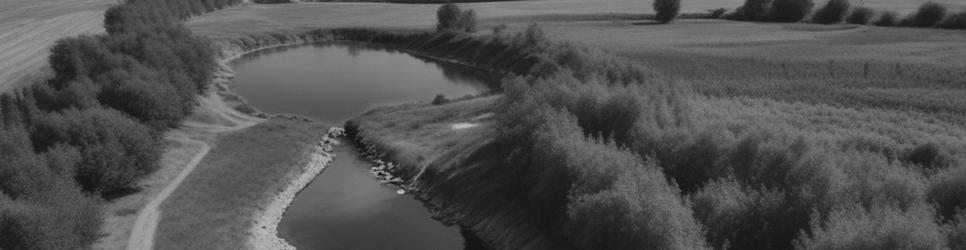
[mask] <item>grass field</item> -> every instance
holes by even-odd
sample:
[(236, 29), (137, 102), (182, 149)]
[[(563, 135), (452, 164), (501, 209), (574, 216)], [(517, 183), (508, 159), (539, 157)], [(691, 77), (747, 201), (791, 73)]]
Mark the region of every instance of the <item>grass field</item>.
[(243, 249), (247, 246), (249, 228), (253, 225), (255, 216), (262, 208), (255, 204), (264, 204), (287, 184), (278, 181), (286, 180), (304, 166), (305, 154), (318, 140), (328, 127), (314, 123), (275, 119), (241, 130), (220, 135), (213, 143), (212, 151), (199, 163), (197, 168), (161, 207), (162, 214), (155, 240), (155, 248), (162, 249)]
[(24, 84), (31, 80), (42, 79), (46, 76), (46, 68), (48, 49), (57, 39), (76, 35), (103, 32), (102, 22), (103, 18), (103, 11), (117, 2), (109, 0), (5, 0), (0, 11), (0, 65), (0, 93), (10, 88)]
[[(437, 5), (431, 4), (343, 3), (304, 3), (300, 4), (253, 4), (212, 13), (188, 22), (192, 29), (202, 34), (218, 37), (228, 37), (272, 31), (299, 29), (342, 27), (383, 27), (428, 28), (433, 26), (433, 18)], [(519, 1), (459, 4), (463, 7), (475, 9), (480, 19), (524, 23), (542, 19), (532, 19), (539, 16), (554, 15), (621, 14), (653, 13), (649, 1), (625, 0), (539, 0), (535, 1)], [(681, 13), (704, 13), (709, 9), (726, 8), (733, 9), (742, 4), (743, 0), (683, 0)], [(928, 0), (865, 0), (863, 5), (876, 9), (907, 13), (916, 9), (919, 5)], [(939, 0), (954, 10), (966, 10), (966, 3), (955, 0)], [(816, 4), (825, 3), (820, 0)]]

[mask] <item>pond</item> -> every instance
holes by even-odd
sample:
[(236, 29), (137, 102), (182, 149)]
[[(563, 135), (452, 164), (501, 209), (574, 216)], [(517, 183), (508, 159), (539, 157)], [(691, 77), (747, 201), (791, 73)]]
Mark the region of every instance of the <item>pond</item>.
[[(256, 108), (267, 113), (287, 113), (305, 115), (329, 124), (340, 125), (346, 120), (376, 106), (412, 102), (430, 102), (438, 93), (452, 98), (489, 92), (492, 83), (487, 74), (462, 66), (423, 60), (409, 54), (385, 48), (353, 44), (320, 43), (316, 44), (282, 47), (250, 53), (232, 63), (237, 74), (231, 88)], [(409, 195), (397, 195), (395, 189), (383, 186), (368, 172), (370, 166), (349, 143), (344, 142), (335, 148), (336, 158), (318, 177), (296, 196), (295, 200), (287, 210), (278, 228), (280, 237), (299, 249), (462, 249), (465, 242), (475, 242), (470, 233), (466, 240), (458, 227), (446, 226), (433, 219), (421, 203)]]

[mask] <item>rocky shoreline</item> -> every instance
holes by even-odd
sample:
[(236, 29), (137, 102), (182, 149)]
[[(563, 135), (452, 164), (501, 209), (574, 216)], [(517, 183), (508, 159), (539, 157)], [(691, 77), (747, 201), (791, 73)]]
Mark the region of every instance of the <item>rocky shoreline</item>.
[(331, 163), (334, 158), (333, 147), (338, 144), (338, 138), (344, 134), (343, 128), (332, 127), (308, 153), (308, 160), (299, 173), (289, 179), (286, 187), (276, 195), (271, 201), (264, 205), (261, 214), (255, 216), (253, 225), (249, 230), (249, 240), (248, 244), (251, 249), (294, 249), (296, 248), (277, 235), (277, 227), (289, 205), (293, 202), (297, 194), (310, 183)]

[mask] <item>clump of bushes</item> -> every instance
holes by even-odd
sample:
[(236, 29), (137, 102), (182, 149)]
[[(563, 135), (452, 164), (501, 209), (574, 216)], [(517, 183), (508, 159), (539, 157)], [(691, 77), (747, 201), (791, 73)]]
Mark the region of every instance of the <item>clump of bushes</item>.
[(853, 9), (846, 19), (847, 23), (864, 25), (869, 23), (871, 21), (875, 14), (873, 10), (867, 7), (859, 7)]
[(437, 11), (437, 31), (462, 32), (472, 33), (476, 31), (476, 14), (474, 10), (461, 11), (457, 5), (453, 3), (445, 3)]
[(653, 8), (656, 12), (656, 20), (662, 23), (668, 23), (672, 21), (678, 15), (680, 8), (680, 0), (654, 0), (653, 4)]
[(879, 206), (868, 209), (857, 206), (848, 206), (832, 211), (825, 222), (816, 221), (811, 224), (811, 233), (799, 239), (796, 248), (801, 250), (824, 249), (946, 249), (946, 240), (943, 227), (935, 221), (931, 209), (925, 206), (920, 206), (906, 210), (885, 206)]
[(750, 21), (759, 21), (763, 20), (767, 13), (772, 3), (772, 0), (745, 0), (744, 4), (735, 11), (735, 13), (727, 17), (728, 19)]
[(439, 94), (435, 96), (431, 103), (433, 105), (440, 105), (444, 104), (449, 103), (449, 101), (444, 95), (440, 94)]
[(881, 14), (879, 18), (873, 23), (875, 26), (892, 27), (897, 26), (899, 21), (898, 14), (894, 12), (886, 12), (882, 14)]
[(765, 18), (765, 20), (773, 22), (798, 22), (805, 18), (811, 11), (814, 5), (813, 0), (774, 0)]
[(932, 27), (934, 26), (945, 17), (947, 11), (945, 6), (934, 2), (927, 2), (920, 6), (917, 12), (908, 17), (906, 23), (908, 26), (921, 27)]
[(949, 15), (938, 24), (938, 27), (946, 29), (966, 29), (966, 11), (961, 12)]
[(826, 5), (817, 11), (812, 18), (813, 22), (821, 24), (830, 24), (841, 23), (847, 14), (850, 9), (851, 5), (848, 0), (829, 0)]

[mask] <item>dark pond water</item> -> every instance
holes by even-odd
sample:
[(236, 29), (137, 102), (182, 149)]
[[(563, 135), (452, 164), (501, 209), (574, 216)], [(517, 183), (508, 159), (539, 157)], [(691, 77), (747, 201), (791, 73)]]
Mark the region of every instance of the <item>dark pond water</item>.
[[(343, 44), (314, 44), (265, 50), (247, 55), (233, 63), (236, 75), (232, 88), (258, 109), (271, 113), (289, 113), (306, 115), (331, 124), (338, 125), (374, 106), (419, 101), (428, 102), (438, 93), (451, 98), (487, 92), (489, 80), (485, 74), (455, 65), (441, 64), (422, 60), (405, 53), (369, 46)], [(420, 202), (407, 195), (396, 195), (395, 189), (380, 185), (368, 171), (369, 166), (348, 143), (344, 142), (334, 150), (337, 156), (324, 172), (298, 194), (279, 225), (280, 236), (299, 249), (469, 249), (479, 246), (464, 246), (467, 241), (458, 227), (448, 227), (433, 219)]]
[(233, 67), (237, 73), (232, 88), (260, 110), (270, 113), (290, 113), (307, 115), (332, 124), (339, 124), (375, 106), (421, 101), (429, 102), (439, 93), (451, 99), (471, 94), (478, 94), (489, 90), (487, 75), (462, 66), (437, 63), (416, 58), (407, 53), (370, 46), (324, 43), (307, 45), (282, 47), (264, 50), (249, 54), (234, 62)]

